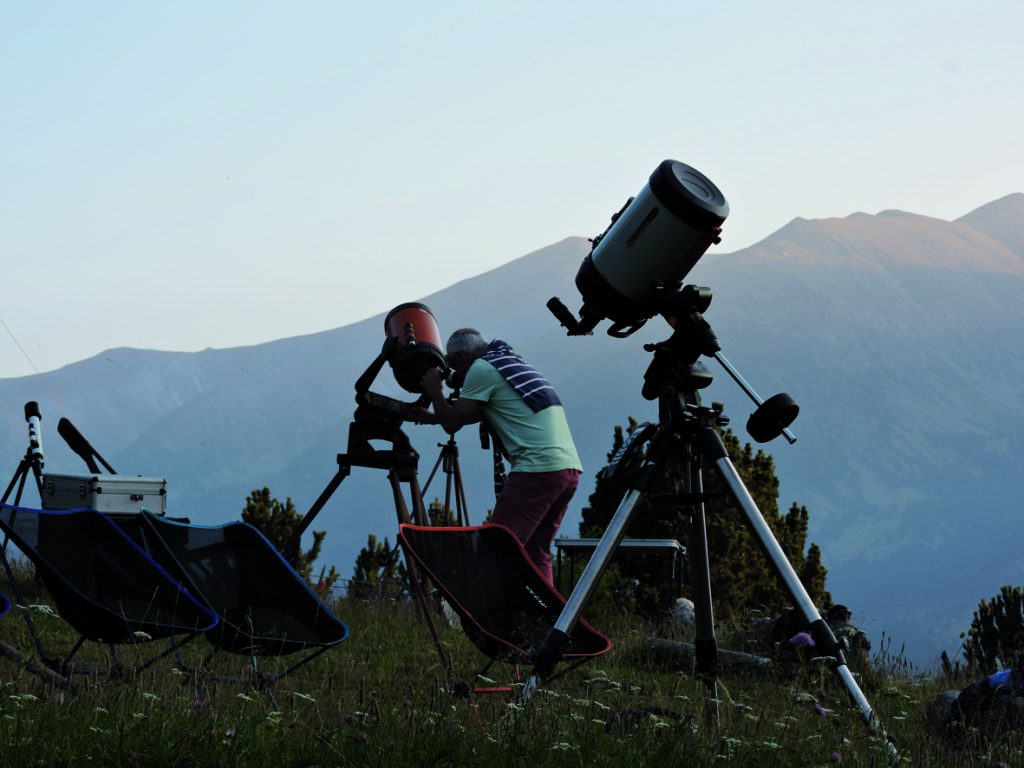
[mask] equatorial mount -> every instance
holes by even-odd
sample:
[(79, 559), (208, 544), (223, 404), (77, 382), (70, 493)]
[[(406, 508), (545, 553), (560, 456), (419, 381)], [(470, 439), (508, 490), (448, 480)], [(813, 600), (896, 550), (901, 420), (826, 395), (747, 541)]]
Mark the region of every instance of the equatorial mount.
[[(618, 450), (603, 474), (621, 481), (627, 490), (559, 617), (537, 653), (534, 668), (522, 692), (522, 701), (528, 700), (539, 685), (550, 676), (556, 659), (623, 537), (633, 513), (642, 497), (651, 493), (672, 454), (680, 450), (685, 464), (684, 480), (677, 493), (679, 503), (689, 509), (697, 625), (695, 641), (697, 668), (707, 687), (712, 716), (717, 720), (717, 684), (718, 650), (714, 627), (703, 483), (703, 468), (713, 468), (754, 538), (808, 626), (817, 646), (834, 661), (832, 667), (870, 730), (881, 733), (890, 756), (897, 754), (850, 670), (836, 640), (811, 599), (729, 457), (718, 430), (728, 423), (720, 405), (701, 406), (699, 392), (712, 382), (711, 371), (699, 360), (703, 355), (716, 359), (757, 406), (747, 423), (747, 430), (756, 442), (765, 442), (783, 434), (791, 444), (797, 439), (787, 429), (800, 411), (795, 401), (783, 392), (763, 401), (722, 354), (717, 337), (703, 316), (711, 301), (711, 290), (703, 287), (684, 286), (672, 291), (655, 291), (658, 311), (673, 330), (669, 338), (643, 347), (654, 356), (644, 374), (643, 398), (659, 401), (659, 424), (641, 424)], [(572, 336), (589, 331), (586, 312), (578, 322), (558, 299), (552, 299), (547, 305)]]
[[(699, 358), (703, 356), (714, 358), (757, 406), (747, 421), (747, 431), (756, 442), (765, 443), (782, 434), (791, 445), (797, 439), (788, 428), (798, 415), (800, 407), (790, 395), (781, 392), (764, 401), (723, 354), (716, 334), (703, 315), (712, 302), (713, 294), (709, 286), (677, 285), (671, 287), (661, 284), (654, 286), (652, 304), (672, 329), (670, 337), (662, 341), (644, 345), (644, 350), (654, 354), (645, 374), (641, 395), (648, 400), (657, 400), (666, 388), (681, 392), (696, 392), (709, 386), (714, 378), (710, 370)], [(558, 298), (553, 298), (546, 304), (570, 335), (588, 335), (593, 327), (587, 323), (585, 314), (582, 322), (576, 319)], [(624, 334), (616, 332), (616, 325), (607, 332), (618, 339), (633, 332), (635, 327)]]

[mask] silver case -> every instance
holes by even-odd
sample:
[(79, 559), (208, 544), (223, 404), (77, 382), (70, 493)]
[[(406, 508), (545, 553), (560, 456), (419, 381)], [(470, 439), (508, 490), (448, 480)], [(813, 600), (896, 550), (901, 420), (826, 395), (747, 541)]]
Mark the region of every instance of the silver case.
[(83, 475), (43, 474), (42, 479), (42, 508), (52, 510), (89, 509), (112, 514), (138, 514), (143, 508), (155, 514), (162, 515), (166, 514), (166, 480), (162, 478), (120, 475)]

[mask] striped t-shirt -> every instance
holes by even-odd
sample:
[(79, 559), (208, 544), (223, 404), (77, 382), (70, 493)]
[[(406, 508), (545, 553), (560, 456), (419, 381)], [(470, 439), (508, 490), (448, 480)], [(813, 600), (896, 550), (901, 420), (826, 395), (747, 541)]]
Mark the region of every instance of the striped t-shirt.
[(552, 405), (535, 412), (491, 363), (480, 357), (469, 368), (460, 394), (462, 398), (481, 402), (484, 417), (501, 442), (509, 458), (511, 472), (552, 472), (568, 469), (583, 470), (561, 404)]
[(515, 390), (533, 411), (537, 412), (552, 405), (560, 405), (561, 401), (554, 389), (545, 377), (517, 354), (507, 342), (495, 338), (479, 357), (490, 363)]

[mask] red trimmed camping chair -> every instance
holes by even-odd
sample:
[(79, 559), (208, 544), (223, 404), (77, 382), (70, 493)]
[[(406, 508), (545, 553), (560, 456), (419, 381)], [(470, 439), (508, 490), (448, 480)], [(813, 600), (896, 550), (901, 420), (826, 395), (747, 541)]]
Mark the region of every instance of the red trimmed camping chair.
[[(481, 678), (495, 661), (518, 665), (531, 663), (562, 611), (566, 599), (545, 580), (511, 530), (497, 524), (463, 527), (436, 527), (401, 524), (398, 538), (407, 557), (411, 559), (457, 614), (466, 637), (490, 660), (476, 676)], [(582, 620), (577, 623), (561, 656), (568, 665), (551, 680), (610, 650), (611, 641)], [(490, 689), (476, 688), (476, 692), (509, 691), (508, 687)]]

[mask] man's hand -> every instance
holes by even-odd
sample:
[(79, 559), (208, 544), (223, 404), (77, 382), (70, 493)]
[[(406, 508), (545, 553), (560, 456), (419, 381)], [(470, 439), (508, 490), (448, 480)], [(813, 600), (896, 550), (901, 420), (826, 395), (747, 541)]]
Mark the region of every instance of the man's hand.
[(431, 400), (436, 402), (436, 397), (443, 397), (442, 382), (439, 371), (435, 368), (430, 368), (424, 374), (420, 381), (420, 385), (424, 393), (430, 396)]
[(425, 372), (420, 381), (420, 385), (423, 391), (430, 399), (434, 411), (428, 413), (431, 420), (426, 422), (439, 424), (450, 434), (454, 434), (463, 425), (479, 421), (482, 417), (481, 402), (460, 398), (451, 403), (444, 397), (440, 372), (434, 367)]

